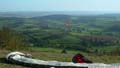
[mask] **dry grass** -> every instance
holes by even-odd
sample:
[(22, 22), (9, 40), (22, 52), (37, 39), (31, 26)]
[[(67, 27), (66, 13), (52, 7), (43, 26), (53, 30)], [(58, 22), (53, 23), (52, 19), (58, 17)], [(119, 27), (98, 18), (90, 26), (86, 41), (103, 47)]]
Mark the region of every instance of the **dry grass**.
[[(68, 53), (66, 54), (61, 54), (61, 50), (57, 49), (42, 48), (37, 48), (39, 49), (36, 48), (34, 49), (32, 50), (34, 51), (23, 51), (21, 52), (28, 53), (32, 54), (34, 58), (36, 58), (44, 60), (50, 60), (65, 61), (69, 61), (70, 62), (72, 57), (77, 53), (79, 52), (77, 51), (68, 51)], [(101, 56), (93, 55), (89, 55), (85, 53), (83, 53), (85, 56), (92, 60), (94, 61), (92, 62), (106, 63), (119, 63), (120, 61), (120, 56), (109, 56), (105, 55)], [(8, 64), (4, 62), (1, 60), (0, 61), (0, 68), (28, 68), (26, 67), (25, 67), (17, 65)], [(4, 56), (10, 52), (12, 51), (4, 50), (0, 50), (0, 58), (6, 57)]]

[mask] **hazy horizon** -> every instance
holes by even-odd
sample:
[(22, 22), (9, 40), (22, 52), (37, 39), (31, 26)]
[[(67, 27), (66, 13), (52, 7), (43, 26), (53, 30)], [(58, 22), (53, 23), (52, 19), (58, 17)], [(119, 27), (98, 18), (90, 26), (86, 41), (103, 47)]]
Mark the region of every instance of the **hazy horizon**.
[(71, 11), (85, 11), (94, 12), (98, 12), (113, 13), (120, 13), (120, 3), (119, 5), (120, 1), (118, 0), (0, 0), (0, 12), (25, 12), (29, 11), (34, 12), (45, 12), (60, 11), (66, 11), (64, 12)]

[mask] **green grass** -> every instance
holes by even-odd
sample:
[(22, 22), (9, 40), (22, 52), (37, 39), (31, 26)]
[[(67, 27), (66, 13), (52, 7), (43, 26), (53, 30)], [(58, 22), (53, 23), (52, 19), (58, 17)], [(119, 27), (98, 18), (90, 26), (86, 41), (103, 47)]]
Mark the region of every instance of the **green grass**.
[[(93, 62), (98, 63), (119, 63), (120, 61), (120, 56), (110, 56), (104, 55), (100, 56), (92, 54), (89, 54), (77, 51), (69, 50), (67, 50), (67, 54), (62, 54), (61, 52), (62, 50), (61, 49), (49, 48), (42, 48), (34, 47), (33, 46), (32, 51), (19, 51), (21, 52), (28, 53), (32, 54), (33, 58), (35, 58), (43, 60), (55, 60), (60, 61), (71, 62), (72, 57), (77, 53), (82, 53), (84, 55), (88, 58), (92, 60)], [(8, 64), (6, 63), (1, 60), (0, 61), (0, 68), (28, 68), (26, 67), (25, 67), (17, 65)], [(0, 58), (2, 58), (6, 56), (9, 52), (10, 52), (12, 51), (4, 50), (0, 50)]]

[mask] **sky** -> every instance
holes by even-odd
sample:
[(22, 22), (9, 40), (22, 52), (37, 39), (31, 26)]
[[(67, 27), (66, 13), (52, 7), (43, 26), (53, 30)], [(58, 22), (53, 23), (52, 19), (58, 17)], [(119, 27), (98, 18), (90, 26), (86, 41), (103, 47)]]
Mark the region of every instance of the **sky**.
[(111, 12), (120, 12), (120, 0), (0, 0), (0, 10), (1, 12), (16, 11), (96, 11)]

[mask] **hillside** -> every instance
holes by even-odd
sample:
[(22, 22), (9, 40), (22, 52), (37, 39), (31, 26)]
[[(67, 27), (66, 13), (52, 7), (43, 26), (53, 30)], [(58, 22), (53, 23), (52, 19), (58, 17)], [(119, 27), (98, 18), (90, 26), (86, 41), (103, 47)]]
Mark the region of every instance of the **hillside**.
[[(87, 15), (81, 16), (70, 15), (60, 14), (57, 14), (53, 15), (49, 15), (37, 17), (28, 18), (10, 17), (0, 17), (0, 24), (1, 30), (3, 26), (8, 27), (9, 27), (22, 34), (26, 40), (28, 46), (30, 45), (34, 46), (43, 47), (49, 47), (60, 48), (64, 49), (64, 48), (76, 50), (80, 50), (89, 52), (94, 51), (96, 51), (97, 48), (96, 47), (116, 46), (119, 46), (120, 44), (120, 24), (120, 16), (116, 15), (91, 15), (85, 16)], [(68, 28), (66, 25), (67, 22), (70, 22), (70, 26)]]

